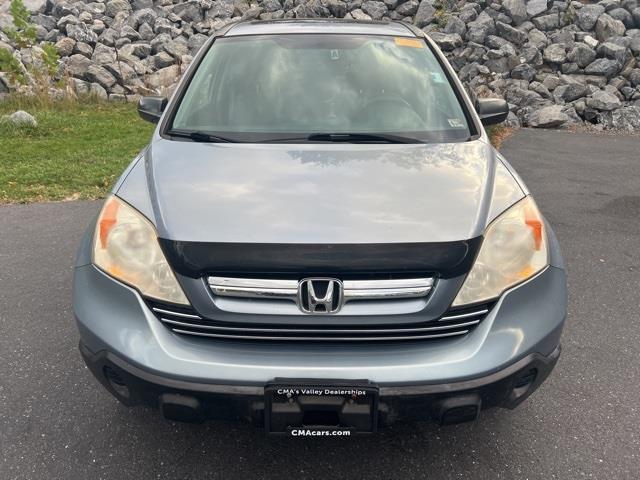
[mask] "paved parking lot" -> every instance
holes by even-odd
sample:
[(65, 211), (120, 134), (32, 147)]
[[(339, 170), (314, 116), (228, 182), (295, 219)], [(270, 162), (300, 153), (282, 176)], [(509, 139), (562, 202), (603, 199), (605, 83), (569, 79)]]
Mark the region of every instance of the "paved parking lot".
[(560, 237), (569, 270), (570, 305), (562, 355), (554, 374), (526, 403), (514, 411), (487, 411), (476, 423), (439, 428), (429, 423), (398, 425), (374, 437), (343, 439), (269, 439), (253, 426), (229, 422), (188, 425), (166, 422), (154, 410), (123, 408), (102, 389), (85, 368), (76, 349), (78, 338), (72, 318), (70, 291), (74, 251), (86, 223), (99, 209), (99, 202), (79, 202), (0, 207), (0, 479), (293, 478), (382, 478), (575, 479), (579, 478), (638, 479), (640, 473), (640, 138), (523, 130), (506, 141), (501, 149), (526, 181)]

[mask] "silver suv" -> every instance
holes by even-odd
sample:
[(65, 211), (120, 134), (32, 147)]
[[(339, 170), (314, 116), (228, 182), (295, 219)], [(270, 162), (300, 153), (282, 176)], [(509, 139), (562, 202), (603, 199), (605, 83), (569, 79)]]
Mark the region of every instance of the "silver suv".
[(159, 124), (150, 143), (122, 175), (81, 244), (74, 273), (74, 309), (81, 337), (80, 350), (93, 375), (122, 403), (157, 405), (168, 419), (191, 421), (220, 417), (254, 419), (269, 432), (302, 436), (371, 432), (396, 418), (432, 418), (444, 424), (472, 420), (486, 407), (516, 407), (542, 383), (557, 362), (566, 310), (565, 271), (556, 238), (520, 178), (490, 144), (483, 126), (504, 120), (509, 110), (504, 100), (470, 100), (441, 52), (423, 32), (401, 23), (291, 20), (239, 23), (220, 31), (203, 46), (170, 100), (148, 96), (138, 103), (141, 117)]

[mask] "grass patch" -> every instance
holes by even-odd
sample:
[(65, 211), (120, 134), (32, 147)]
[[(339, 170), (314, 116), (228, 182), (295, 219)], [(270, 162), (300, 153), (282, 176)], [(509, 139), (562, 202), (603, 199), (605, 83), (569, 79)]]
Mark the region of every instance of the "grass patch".
[(500, 149), (502, 142), (513, 133), (513, 129), (506, 126), (502, 124), (496, 124), (498, 125), (493, 125), (486, 128), (487, 133), (489, 137), (491, 143), (496, 149)]
[(50, 102), (39, 99), (14, 98), (0, 103), (0, 115), (10, 114), (17, 110), (24, 110), (35, 116), (38, 123), (38, 127), (15, 127), (5, 123), (0, 126), (0, 203), (32, 202), (36, 201), (101, 198), (106, 194), (128, 164), (150, 139), (154, 126), (141, 120), (137, 115), (135, 105), (107, 103), (95, 100)]

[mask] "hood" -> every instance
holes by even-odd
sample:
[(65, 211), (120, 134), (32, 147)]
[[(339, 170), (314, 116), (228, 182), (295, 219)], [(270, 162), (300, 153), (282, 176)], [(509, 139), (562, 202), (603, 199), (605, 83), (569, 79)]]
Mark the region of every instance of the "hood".
[[(490, 211), (496, 165), (493, 149), (482, 141), (433, 145), (275, 144), (207, 144), (159, 139), (151, 144), (145, 156), (146, 181), (151, 208), (160, 238), (190, 242), (285, 244), (370, 244), (447, 242), (473, 238), (482, 234)], [(133, 195), (125, 180), (122, 187), (124, 197)]]

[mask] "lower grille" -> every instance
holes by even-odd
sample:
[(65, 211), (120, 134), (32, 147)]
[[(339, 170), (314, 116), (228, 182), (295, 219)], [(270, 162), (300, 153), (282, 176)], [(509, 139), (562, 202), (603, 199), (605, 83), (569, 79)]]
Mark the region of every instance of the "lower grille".
[(224, 339), (274, 341), (346, 342), (379, 341), (403, 341), (437, 339), (465, 335), (479, 324), (486, 316), (492, 305), (486, 304), (460, 309), (450, 309), (440, 319), (419, 324), (404, 325), (400, 324), (396, 325), (372, 328), (348, 326), (343, 327), (314, 325), (296, 327), (277, 325), (259, 326), (238, 323), (218, 322), (204, 318), (191, 308), (180, 307), (153, 302), (149, 302), (150, 307), (161, 322), (175, 333), (185, 335)]

